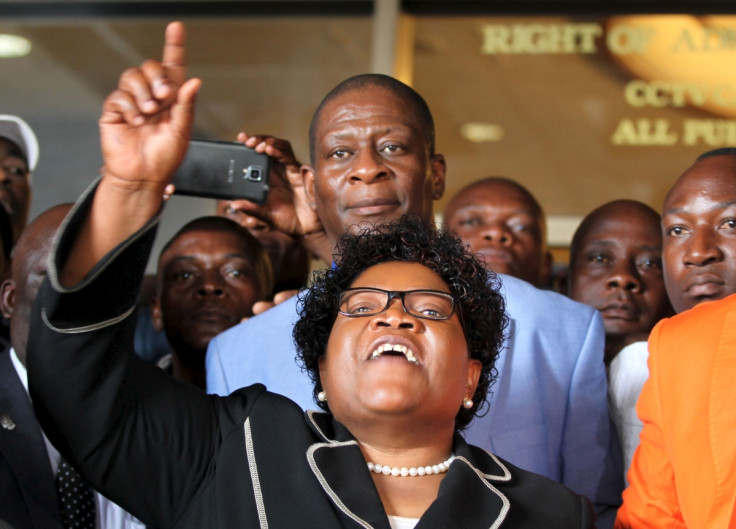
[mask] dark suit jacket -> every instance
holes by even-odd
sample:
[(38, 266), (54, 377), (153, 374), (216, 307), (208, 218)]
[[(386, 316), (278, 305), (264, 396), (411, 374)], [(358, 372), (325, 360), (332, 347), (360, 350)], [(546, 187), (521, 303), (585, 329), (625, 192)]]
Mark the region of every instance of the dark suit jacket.
[(45, 529), (62, 528), (58, 502), (51, 465), (40, 427), (34, 415), (30, 400), (15, 370), (10, 357), (9, 349), (5, 348), (0, 354), (0, 519), (10, 523), (15, 529)]
[[(82, 206), (62, 229), (61, 239), (54, 244), (48, 281), (40, 288), (33, 314), (28, 355), (29, 381), (36, 414), (53, 444), (97, 489), (147, 524), (161, 527), (194, 528), (366, 528), (389, 529), (389, 522), (359, 446), (349, 431), (327, 413), (304, 413), (295, 403), (256, 384), (225, 397), (206, 395), (190, 384), (180, 382), (132, 355), (136, 296), (153, 238), (155, 221), (110, 254), (77, 286), (67, 290), (58, 283), (58, 271), (86, 206)], [(416, 528), (470, 529), (495, 527), (536, 528), (591, 527), (594, 515), (588, 501), (552, 480), (518, 469), (480, 449), (467, 445), (458, 434), (454, 440), (455, 459), (442, 482), (438, 497), (422, 517)]]

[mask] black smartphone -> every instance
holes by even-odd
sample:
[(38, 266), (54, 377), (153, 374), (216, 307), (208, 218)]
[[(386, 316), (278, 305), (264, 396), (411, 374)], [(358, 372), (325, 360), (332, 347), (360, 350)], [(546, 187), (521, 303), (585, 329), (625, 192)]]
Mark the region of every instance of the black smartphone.
[(270, 170), (270, 159), (268, 155), (254, 151), (241, 143), (211, 140), (192, 139), (184, 159), (174, 176), (171, 183), (175, 185), (175, 194), (228, 200), (239, 199), (247, 199), (258, 204), (266, 203)]

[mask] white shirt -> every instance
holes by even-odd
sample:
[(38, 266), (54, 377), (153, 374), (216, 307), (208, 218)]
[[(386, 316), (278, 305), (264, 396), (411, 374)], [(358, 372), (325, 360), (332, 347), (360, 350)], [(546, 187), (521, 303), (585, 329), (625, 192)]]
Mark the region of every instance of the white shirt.
[(636, 412), (636, 404), (642, 388), (649, 375), (647, 363), (648, 357), (647, 341), (641, 341), (628, 345), (615, 356), (609, 367), (609, 385), (608, 389), (609, 411), (617, 431), (622, 449), (624, 462), (624, 478), (627, 485), (626, 475), (631, 464), (635, 450), (639, 443), (639, 436), (643, 425)]
[[(120, 507), (99, 493), (95, 492), (96, 500), (97, 520), (96, 525), (97, 529), (145, 529), (145, 525)], [(28, 386), (27, 371), (25, 367), (19, 359), (13, 348), (10, 348), (10, 355), (12, 363), (24, 387), (28, 395)], [(59, 453), (42, 432), (50, 460), (52, 470), (54, 475), (56, 475), (61, 457)]]
[(402, 517), (394, 516), (388, 516), (389, 521), (391, 529), (414, 529), (419, 520), (420, 519)]

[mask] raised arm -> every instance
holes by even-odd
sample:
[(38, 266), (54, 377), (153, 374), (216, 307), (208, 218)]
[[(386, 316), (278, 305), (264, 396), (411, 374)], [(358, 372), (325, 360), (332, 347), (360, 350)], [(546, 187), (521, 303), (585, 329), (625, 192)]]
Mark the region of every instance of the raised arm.
[(185, 81), (183, 25), (175, 23), (168, 26), (162, 62), (150, 61), (121, 75), (119, 86), (106, 100), (100, 122), (105, 165), (101, 182), (78, 201), (51, 248), (47, 281), (40, 287), (32, 315), (28, 347), (28, 371), (29, 389), (37, 418), (54, 447), (99, 491), (151, 526), (171, 527), (205, 484), (221, 439), (215, 402), (195, 387), (175, 380), (158, 368), (138, 360), (133, 353), (136, 299), (158, 223), (152, 221), (161, 207), (163, 190), (187, 146), (194, 97), (200, 81)]
[(165, 188), (182, 159), (187, 149), (193, 117), (195, 96), (201, 84), (199, 79), (186, 79), (186, 39), (184, 25), (174, 21), (166, 29), (162, 61), (149, 60), (139, 67), (126, 70), (120, 78), (118, 88), (106, 98), (99, 123), (104, 166), (102, 171), (103, 177), (96, 192), (91, 208), (60, 274), (60, 281), (65, 287), (77, 284), (103, 256), (146, 224), (161, 208)]

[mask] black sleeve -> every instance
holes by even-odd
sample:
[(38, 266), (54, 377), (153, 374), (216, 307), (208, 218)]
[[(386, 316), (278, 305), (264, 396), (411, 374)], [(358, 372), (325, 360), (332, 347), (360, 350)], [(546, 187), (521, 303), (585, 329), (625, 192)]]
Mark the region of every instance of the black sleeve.
[(81, 223), (88, 211), (94, 187), (79, 201), (60, 228), (51, 251), (48, 277), (39, 291), (33, 310), (27, 357), (30, 390), (36, 414), (51, 442), (101, 492), (149, 525), (162, 526), (172, 525), (197, 493), (212, 477), (213, 460), (219, 445), (218, 400), (195, 387), (175, 380), (156, 367), (143, 363), (132, 354), (136, 300), (159, 218), (153, 219), (137, 233), (103, 258), (80, 284), (65, 289), (58, 281), (58, 274)]

